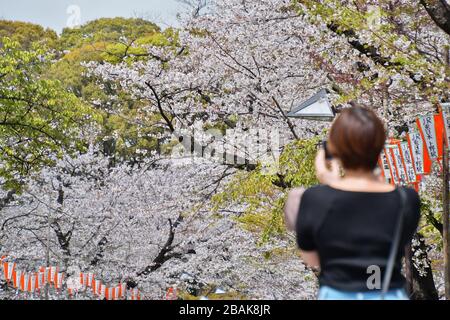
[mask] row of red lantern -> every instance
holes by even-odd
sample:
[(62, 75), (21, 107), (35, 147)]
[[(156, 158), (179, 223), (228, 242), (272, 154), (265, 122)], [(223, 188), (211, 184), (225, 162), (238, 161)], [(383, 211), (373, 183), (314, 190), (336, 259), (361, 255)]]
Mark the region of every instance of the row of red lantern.
[(440, 112), (437, 114), (422, 116), (416, 119), (417, 128), (410, 128), (406, 136), (406, 141), (395, 139), (390, 139), (381, 153), (379, 160), (379, 166), (383, 168), (382, 173), (386, 180), (394, 184), (406, 184), (413, 185), (418, 190), (421, 179), (423, 175), (430, 174), (433, 162), (437, 162), (442, 166), (444, 143), (450, 146), (450, 110), (449, 105), (440, 106)]
[[(21, 291), (31, 293), (41, 293), (43, 288), (48, 284), (58, 290), (62, 288), (65, 275), (63, 272), (59, 272), (58, 267), (41, 267), (38, 272), (26, 272), (17, 270), (16, 263), (4, 261), (6, 256), (0, 258), (0, 265), (3, 269), (3, 274), (5, 279), (8, 284)], [(126, 284), (120, 283), (116, 286), (112, 287), (108, 287), (99, 280), (95, 279), (95, 275), (91, 273), (80, 273), (79, 279), (79, 283), (66, 283), (67, 291), (70, 297), (82, 290), (86, 290), (90, 288), (93, 295), (108, 300), (115, 300), (127, 298), (133, 300), (141, 300), (141, 294), (138, 288), (127, 290)]]
[(127, 297), (133, 300), (141, 300), (141, 294), (138, 288), (127, 290), (125, 283), (120, 283), (116, 286), (112, 287), (109, 287), (103, 284), (102, 281), (96, 279), (94, 273), (80, 273), (79, 286), (75, 286), (69, 290), (69, 294), (71, 295), (84, 289), (90, 288), (94, 296), (99, 296), (108, 300), (114, 300), (123, 299)]
[(62, 286), (64, 274), (59, 272), (57, 267), (41, 267), (38, 272), (29, 272), (17, 270), (16, 263), (10, 262), (3, 262), (2, 260), (1, 265), (3, 268), (3, 272), (5, 280), (15, 288), (22, 291), (31, 293), (40, 292), (43, 287), (48, 284), (59, 290)]

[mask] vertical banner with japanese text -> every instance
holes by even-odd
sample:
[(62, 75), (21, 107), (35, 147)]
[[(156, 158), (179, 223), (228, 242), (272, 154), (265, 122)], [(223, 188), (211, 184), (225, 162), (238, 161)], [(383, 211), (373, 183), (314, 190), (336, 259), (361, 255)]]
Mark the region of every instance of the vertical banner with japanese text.
[(408, 181), (408, 183), (415, 183), (417, 180), (416, 174), (413, 163), (413, 159), (410, 150), (408, 143), (405, 141), (399, 144), (405, 168)]
[(425, 173), (424, 162), (424, 150), (423, 141), (419, 132), (417, 131), (413, 131), (407, 134), (407, 138), (410, 148), (412, 154), (414, 167), (417, 174), (423, 174)]
[(417, 119), (419, 130), (425, 143), (425, 145), (431, 160), (437, 160), (439, 157), (436, 137), (435, 124), (434, 115), (427, 116), (423, 116)]

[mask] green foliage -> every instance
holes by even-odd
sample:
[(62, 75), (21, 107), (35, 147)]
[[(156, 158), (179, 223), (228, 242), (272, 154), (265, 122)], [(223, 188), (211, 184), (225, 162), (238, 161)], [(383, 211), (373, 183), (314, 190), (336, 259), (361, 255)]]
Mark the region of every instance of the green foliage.
[[(169, 28), (162, 33), (155, 24), (141, 19), (109, 18), (101, 18), (74, 29), (64, 29), (59, 42), (60, 49), (66, 53), (47, 70), (45, 77), (49, 79), (56, 79), (83, 101), (95, 105), (102, 116), (102, 131), (98, 137), (98, 142), (105, 140), (113, 140), (113, 152), (120, 158), (126, 160), (137, 160), (149, 152), (159, 148), (157, 140), (148, 136), (163, 130), (153, 125), (161, 119), (158, 115), (148, 115), (142, 110), (146, 102), (133, 99), (130, 94), (115, 83), (104, 82), (102, 88), (98, 86), (97, 79), (84, 76), (86, 68), (82, 66), (82, 62), (103, 62), (116, 63), (150, 59), (146, 47), (147, 45), (166, 46), (174, 46), (178, 38), (175, 30)], [(141, 121), (135, 119), (146, 119)]]
[(77, 28), (67, 28), (63, 29), (59, 42), (60, 46), (63, 50), (70, 50), (74, 48), (78, 48), (84, 45), (101, 42), (126, 42), (126, 40), (131, 40), (151, 35), (160, 32), (160, 28), (152, 22), (142, 19), (117, 17), (115, 18), (103, 18), (91, 21)]
[(5, 178), (12, 187), (17, 187), (20, 177), (44, 164), (50, 164), (56, 156), (60, 156), (63, 150), (78, 150), (84, 146), (79, 138), (80, 130), (91, 121), (98, 120), (98, 116), (87, 105), (82, 103), (75, 95), (66, 91), (59, 81), (41, 78), (42, 73), (48, 66), (48, 61), (51, 57), (46, 54), (46, 49), (39, 47), (35, 44), (31, 50), (22, 50), (19, 43), (3, 37), (3, 46), (0, 50), (0, 160), (2, 166), (0, 170), (0, 177)]
[(105, 61), (112, 63), (117, 63), (124, 62), (131, 63), (140, 60), (147, 60), (149, 57), (146, 47), (148, 45), (166, 47), (175, 46), (177, 37), (173, 38), (173, 30), (169, 29), (162, 32), (156, 32), (146, 35), (144, 34), (127, 42), (113, 42), (107, 44), (101, 57)]
[(7, 37), (14, 41), (18, 42), (23, 49), (31, 49), (33, 43), (37, 42), (42, 45), (46, 45), (47, 47), (52, 48), (56, 45), (57, 37), (56, 32), (50, 29), (45, 29), (41, 26), (30, 23), (17, 21), (0, 20), (0, 39)]
[(284, 177), (284, 181), (293, 187), (300, 186), (310, 186), (318, 183), (315, 173), (314, 165), (315, 155), (317, 150), (317, 146), (321, 140), (322, 136), (317, 136), (308, 140), (298, 140), (287, 145), (280, 157), (280, 172)]
[(317, 180), (315, 176), (314, 161), (318, 143), (321, 137), (316, 137), (311, 139), (294, 141), (286, 145), (279, 159), (279, 170), (275, 173), (268, 174), (260, 163), (255, 171), (237, 173), (234, 178), (227, 186), (223, 192), (218, 194), (213, 197), (213, 202), (216, 210), (228, 205), (244, 205), (245, 209), (242, 215), (237, 219), (242, 225), (247, 230), (261, 234), (261, 242), (269, 241), (272, 236), (280, 236), (285, 233), (285, 229), (283, 215), (283, 209), (287, 194), (287, 190), (277, 186), (278, 182), (282, 181), (286, 184), (293, 187), (302, 186), (307, 187), (316, 184)]
[[(49, 154), (67, 147), (66, 142), (78, 140), (70, 139), (74, 133), (63, 117), (70, 117), (81, 126), (84, 121), (80, 117), (85, 111), (88, 118), (93, 111), (86, 105), (96, 105), (95, 117), (101, 124), (101, 132), (98, 136), (98, 141), (114, 139), (114, 152), (119, 158), (135, 160), (149, 152), (159, 148), (158, 141), (150, 136), (163, 129), (152, 126), (161, 119), (158, 115), (147, 115), (142, 109), (146, 102), (134, 100), (129, 93), (112, 83), (106, 83), (100, 88), (95, 78), (85, 77), (86, 68), (81, 63), (91, 61), (116, 63), (149, 59), (145, 46), (150, 44), (170, 47), (177, 38), (176, 31), (170, 28), (161, 33), (158, 26), (151, 22), (142, 19), (102, 18), (88, 23), (78, 28), (64, 29), (60, 38), (52, 30), (45, 30), (40, 26), (22, 22), (0, 21), (0, 35), (9, 35), (14, 41), (5, 40), (3, 59), (14, 52), (17, 62), (3, 60), (4, 73), (10, 73), (2, 79), (2, 88), (20, 87), (20, 91), (8, 92), (9, 105), (3, 102), (1, 112), (7, 113), (11, 120), (14, 109), (19, 117), (21, 113), (27, 113), (27, 120), (35, 123), (22, 124), (22, 130), (29, 128), (39, 129), (48, 139), (38, 138), (36, 129), (31, 141), (24, 143), (22, 149), (17, 147), (12, 151), (2, 143), (3, 154), (8, 154), (9, 159), (16, 159), (15, 164), (11, 163), (2, 170), (2, 176), (8, 175), (9, 182), (19, 173), (23, 174), (44, 163), (50, 162)], [(75, 114), (61, 114), (57, 106), (61, 101), (65, 101), (64, 107)], [(18, 42), (21, 48), (29, 49), (30, 58), (19, 54)], [(27, 110), (26, 104), (34, 104), (30, 111), (25, 111), (19, 108), (13, 108), (12, 101)], [(6, 125), (2, 126), (2, 136), (12, 134), (12, 127), (6, 133)], [(35, 154), (26, 152), (29, 148), (36, 150)], [(55, 52), (54, 58), (48, 55), (49, 50)], [(44, 104), (40, 110), (35, 105), (39, 103)], [(53, 110), (44, 108), (51, 103)], [(16, 76), (17, 83), (9, 83)], [(46, 101), (49, 97), (53, 97), (53, 101)], [(43, 114), (43, 110), (48, 110), (49, 114)], [(141, 118), (146, 120), (141, 122), (135, 120)], [(49, 58), (55, 59), (49, 64)], [(22, 132), (16, 136), (26, 134)]]
[[(389, 63), (382, 62), (387, 75), (380, 77), (373, 77), (367, 74), (359, 85), (354, 85), (350, 93), (343, 95), (337, 103), (345, 103), (387, 81), (389, 77), (400, 73), (405, 74), (418, 74), (422, 75), (420, 91), (423, 96), (430, 100), (441, 96), (445, 96), (449, 88), (448, 81), (438, 80), (444, 72), (449, 75), (450, 68), (439, 59), (430, 59), (428, 55), (418, 48), (414, 36), (408, 35), (401, 29), (408, 28), (411, 34), (423, 32), (423, 27), (434, 23), (428, 16), (419, 14), (421, 8), (420, 4), (404, 2), (395, 7), (389, 6), (387, 1), (377, 1), (370, 6), (371, 10), (367, 10), (368, 6), (362, 1), (357, 1), (349, 5), (343, 1), (335, 0), (314, 1), (310, 0), (293, 0), (293, 4), (299, 13), (309, 13), (312, 23), (332, 25), (336, 29), (336, 33), (349, 41), (357, 41), (365, 48), (376, 48), (376, 52), (382, 57), (389, 60)], [(396, 21), (408, 15), (411, 23), (400, 27)], [(378, 17), (382, 18), (382, 22), (374, 27), (373, 22)], [(312, 43), (316, 41), (323, 41), (323, 39), (310, 39)], [(398, 101), (399, 105), (408, 101)], [(359, 38), (359, 34), (365, 35)], [(324, 54), (322, 58), (328, 58)]]

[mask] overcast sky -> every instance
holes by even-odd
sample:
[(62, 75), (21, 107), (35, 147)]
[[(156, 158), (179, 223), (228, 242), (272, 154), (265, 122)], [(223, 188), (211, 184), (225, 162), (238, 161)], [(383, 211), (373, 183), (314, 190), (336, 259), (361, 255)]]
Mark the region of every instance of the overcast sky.
[(84, 23), (91, 20), (102, 17), (142, 17), (153, 21), (165, 29), (168, 25), (177, 26), (176, 14), (181, 11), (185, 10), (185, 6), (174, 0), (0, 0), (0, 19), (27, 21), (39, 24), (45, 27), (49, 27), (55, 30), (59, 33), (64, 27), (69, 26), (80, 21)]

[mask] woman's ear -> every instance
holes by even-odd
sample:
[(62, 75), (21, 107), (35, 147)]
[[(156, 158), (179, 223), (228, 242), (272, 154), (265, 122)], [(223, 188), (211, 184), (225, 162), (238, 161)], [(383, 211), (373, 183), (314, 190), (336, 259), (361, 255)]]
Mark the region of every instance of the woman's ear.
[(332, 158), (334, 159), (330, 161), (330, 169), (334, 176), (341, 178), (344, 176), (344, 170), (341, 161), (337, 158)]

